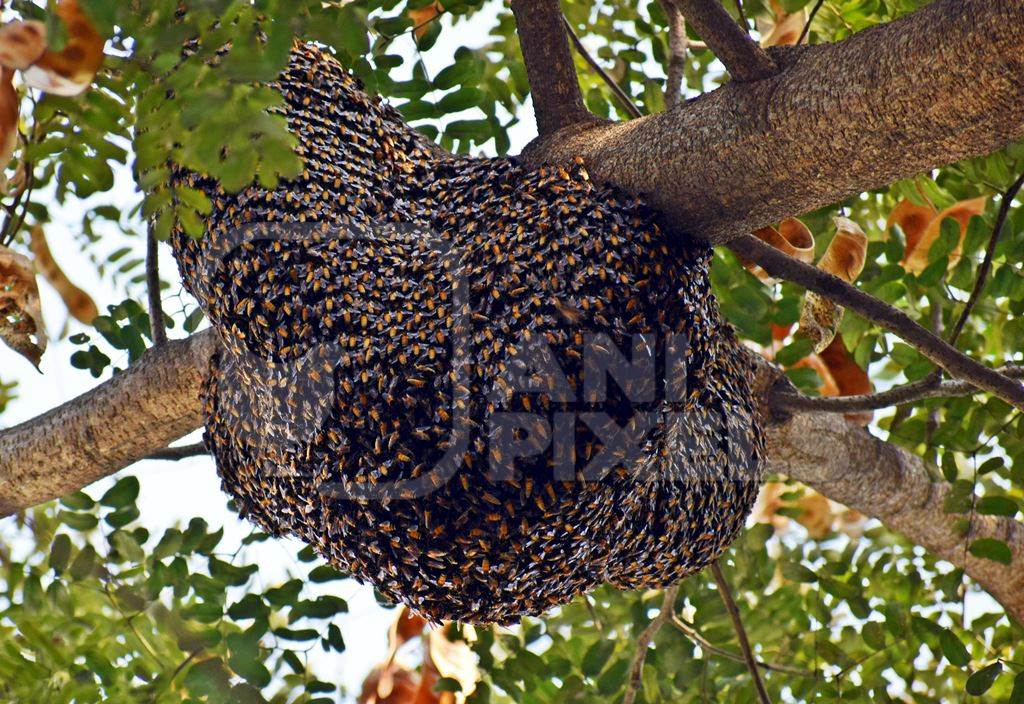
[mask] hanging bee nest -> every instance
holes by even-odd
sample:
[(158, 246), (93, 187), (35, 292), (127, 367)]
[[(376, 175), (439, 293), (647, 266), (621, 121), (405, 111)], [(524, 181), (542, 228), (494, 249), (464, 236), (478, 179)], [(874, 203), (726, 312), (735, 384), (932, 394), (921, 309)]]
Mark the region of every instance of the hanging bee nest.
[(366, 95), (333, 58), (312, 47), (299, 47), (278, 82), (306, 171), (273, 189), (252, 186), (232, 195), (199, 174), (179, 173), (177, 179), (206, 192), (213, 203), (205, 237), (197, 241), (176, 232), (173, 243), (183, 279), (225, 342), (206, 384), (206, 443), (240, 512), (273, 534), (298, 536), (335, 565), (432, 619), (506, 623), (544, 611), (605, 582), (626, 588), (665, 586), (704, 567), (721, 553), (741, 528), (756, 495), (763, 470), (763, 437), (753, 414), (744, 357), (710, 290), (707, 247), (668, 241), (655, 223), (655, 215), (636, 199), (591, 182), (582, 163), (530, 170), (513, 159), (482, 159), (448, 155), (403, 123), (397, 111)]

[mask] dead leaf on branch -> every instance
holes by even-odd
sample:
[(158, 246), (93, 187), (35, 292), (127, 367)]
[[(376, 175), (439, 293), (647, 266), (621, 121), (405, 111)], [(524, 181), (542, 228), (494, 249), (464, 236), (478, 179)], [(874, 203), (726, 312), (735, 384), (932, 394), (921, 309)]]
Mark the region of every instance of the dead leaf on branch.
[(91, 297), (84, 291), (71, 282), (55, 260), (47, 242), (43, 228), (36, 224), (31, 231), (31, 248), (35, 261), (35, 266), (40, 273), (60, 295), (70, 314), (79, 321), (90, 326), (99, 313), (97, 306)]
[(75, 0), (60, 0), (56, 8), (56, 14), (64, 23), (67, 29), (67, 41), (60, 51), (50, 50), (45, 24), (37, 21), (18, 21), (0, 27), (0, 64), (9, 68), (21, 70), (26, 84), (57, 95), (74, 96), (84, 91), (91, 83), (103, 60), (104, 39), (95, 28)]
[[(370, 673), (363, 684), (362, 692), (358, 700), (360, 704), (462, 704), (475, 689), (479, 676), (476, 657), (468, 643), (476, 639), (472, 626), (463, 626), (460, 639), (450, 640), (444, 627), (433, 627), (423, 618), (402, 605), (390, 627), (388, 635), (389, 652), (385, 660)], [(418, 672), (400, 662), (397, 657), (398, 649), (418, 637), (423, 645), (423, 664)], [(436, 692), (435, 686), (441, 678), (449, 678), (458, 682), (461, 688), (461, 692)]]
[[(779, 223), (778, 227), (767, 227), (756, 230), (752, 234), (767, 244), (792, 257), (808, 264), (813, 263), (815, 239), (813, 235), (803, 222), (795, 218), (787, 218)], [(741, 261), (744, 267), (762, 281), (769, 283), (775, 283), (774, 279), (758, 265), (748, 261)]]
[(444, 12), (444, 6), (439, 2), (434, 2), (424, 7), (409, 9), (407, 13), (413, 25), (415, 38), (419, 41), (430, 28), (430, 23)]
[(920, 225), (921, 220), (929, 212), (927, 207), (912, 205), (903, 205), (909, 201), (902, 201), (890, 216), (889, 224), (899, 224), (906, 237), (906, 244), (904, 257), (901, 263), (907, 271), (918, 274), (924, 271), (929, 264), (928, 257), (930, 248), (940, 238), (942, 222), (947, 218), (953, 218), (960, 226), (960, 234), (958, 243), (949, 257), (950, 269), (959, 262), (970, 219), (983, 214), (987, 203), (987, 197), (982, 197), (961, 201), (936, 214), (932, 208), (931, 212), (932, 216), (923, 229)]
[[(858, 365), (840, 337), (836, 337), (819, 355), (829, 372), (837, 391), (836, 396), (846, 396), (867, 394), (873, 392), (873, 386), (866, 371)], [(845, 418), (850, 422), (863, 426), (868, 426), (873, 418), (873, 412), (868, 411), (844, 414)]]
[(771, 19), (758, 19), (757, 23), (758, 29), (762, 37), (761, 43), (763, 47), (796, 45), (807, 21), (808, 16), (805, 9), (801, 9), (796, 12), (790, 13), (786, 12), (778, 0), (772, 0), (771, 7), (773, 15)]
[(818, 492), (808, 488), (801, 490), (780, 482), (769, 482), (762, 487), (751, 515), (756, 522), (771, 524), (778, 534), (791, 530), (794, 522), (804, 527), (810, 538), (817, 540), (824, 539), (833, 531), (855, 538), (860, 537), (863, 533), (867, 518), (863, 514), (831, 500)]
[(0, 337), (7, 345), (30, 361), (38, 369), (47, 341), (42, 317), (39, 294), (32, 263), (28, 258), (0, 245)]
[[(863, 270), (866, 255), (867, 239), (863, 231), (857, 224), (845, 217), (833, 217), (838, 231), (819, 263), (819, 268), (842, 279), (848, 283), (853, 283)], [(801, 334), (808, 338), (812, 343), (814, 353), (821, 353), (833, 340), (843, 317), (843, 309), (836, 303), (809, 290), (805, 297), (799, 325)]]
[(20, 101), (13, 84), (14, 70), (3, 66), (0, 70), (0, 192), (6, 193), (8, 184), (6, 177), (3, 173), (13, 156), (18, 143), (18, 128)]

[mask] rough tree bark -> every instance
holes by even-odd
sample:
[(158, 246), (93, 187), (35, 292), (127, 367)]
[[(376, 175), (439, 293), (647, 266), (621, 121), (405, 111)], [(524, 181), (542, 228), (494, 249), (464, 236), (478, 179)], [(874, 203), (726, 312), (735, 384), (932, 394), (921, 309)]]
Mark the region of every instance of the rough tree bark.
[(622, 123), (592, 124), (589, 128), (567, 127), (540, 138), (523, 153), (533, 164), (583, 156), (592, 175), (642, 195), (686, 234), (719, 244), (786, 217), (795, 216), (854, 195), (971, 156), (992, 152), (1024, 136), (1024, 3), (1014, 0), (940, 0), (899, 20), (855, 34), (841, 42), (774, 52), (778, 74), (755, 82), (733, 82), (671, 110)]
[[(525, 155), (536, 163), (583, 155), (594, 175), (643, 194), (684, 231), (720, 243), (756, 227), (970, 155), (993, 151), (1024, 134), (1024, 4), (1017, 0), (937, 0), (933, 5), (890, 25), (863, 32), (841, 43), (774, 54), (780, 73), (761, 81), (731, 84), (668, 112), (620, 124), (594, 123), (580, 108), (575, 80), (549, 62), (544, 32), (563, 32), (560, 18), (536, 29), (542, 39), (523, 45), (532, 84), (556, 89), (538, 103), (542, 134)], [(0, 433), (0, 516), (61, 496), (164, 448), (201, 423), (200, 383), (217, 339), (209, 332), (166, 345), (108, 383), (37, 418)], [(1010, 566), (972, 558), (963, 548), (965, 539), (942, 507), (945, 486), (933, 483), (922, 460), (832, 415), (799, 414), (768, 428), (772, 468), (811, 485), (828, 496), (883, 520), (887, 525), (967, 571), (1018, 620), (1024, 620), (1024, 525), (1008, 519), (976, 518), (969, 535), (997, 537), (1008, 542), (1015, 558)], [(537, 21), (536, 6), (550, 0), (518, 0), (513, 4), (521, 23)], [(757, 392), (764, 400), (772, 392), (774, 373), (760, 369)], [(557, 114), (567, 104), (568, 118)]]

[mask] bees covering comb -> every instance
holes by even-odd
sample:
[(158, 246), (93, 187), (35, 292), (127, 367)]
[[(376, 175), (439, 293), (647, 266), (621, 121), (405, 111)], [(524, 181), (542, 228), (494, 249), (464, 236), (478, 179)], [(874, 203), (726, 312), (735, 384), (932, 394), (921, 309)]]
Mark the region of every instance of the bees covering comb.
[[(176, 232), (173, 243), (182, 276), (226, 344), (212, 365), (205, 392), (206, 438), (224, 485), (242, 514), (274, 534), (299, 536), (338, 567), (434, 620), (507, 623), (542, 612), (605, 582), (628, 588), (664, 586), (700, 569), (719, 556), (741, 528), (755, 499), (763, 472), (764, 438), (755, 420), (743, 356), (710, 291), (708, 248), (668, 241), (655, 223), (655, 215), (636, 199), (590, 181), (581, 163), (530, 170), (513, 159), (478, 159), (447, 154), (404, 124), (396, 110), (366, 95), (332, 57), (311, 46), (297, 46), (276, 86), (286, 98), (285, 115), (306, 167), (301, 177), (272, 189), (253, 186), (231, 195), (203, 175), (178, 171), (175, 178), (207, 193), (214, 206), (201, 241)], [(623, 380), (623, 370), (645, 370), (641, 384)]]

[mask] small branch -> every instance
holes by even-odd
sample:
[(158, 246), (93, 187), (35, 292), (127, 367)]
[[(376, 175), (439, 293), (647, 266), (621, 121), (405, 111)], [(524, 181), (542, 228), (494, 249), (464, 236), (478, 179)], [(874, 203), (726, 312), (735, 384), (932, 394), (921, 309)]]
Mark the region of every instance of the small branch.
[(563, 14), (562, 19), (565, 29), (575, 48), (588, 64), (610, 88), (623, 108), (634, 118), (642, 117), (642, 113), (635, 105), (632, 100), (587, 50), (566, 17)]
[[(674, 614), (671, 621), (674, 626), (687, 637), (700, 645), (703, 650), (735, 662), (746, 663), (744, 656), (715, 645), (706, 639), (697, 629), (683, 621), (679, 616)], [(813, 671), (757, 660), (758, 666), (763, 669), (810, 679), (819, 679), (819, 674)]]
[(775, 63), (768, 55), (732, 18), (718, 0), (673, 0), (686, 19), (714, 52), (717, 58), (723, 63), (734, 80), (741, 82), (755, 81), (767, 78), (777, 73), (778, 69)]
[(714, 561), (711, 565), (711, 571), (718, 590), (735, 629), (743, 655), (753, 680), (761, 704), (771, 704), (771, 700), (765, 686), (747, 636), (738, 607), (733, 597), (730, 586), (718, 563)]
[(209, 451), (202, 442), (189, 445), (170, 447), (154, 452), (143, 459), (154, 460), (177, 461), (193, 457), (210, 455)]
[(797, 45), (801, 45), (808, 36), (811, 25), (820, 9), (824, 4), (825, 0), (818, 0), (811, 11), (798, 39), (796, 43)]
[(641, 682), (643, 668), (648, 648), (656, 635), (663, 625), (671, 620), (674, 613), (674, 605), (679, 589), (678, 583), (665, 589), (662, 603), (658, 614), (644, 630), (638, 636), (636, 642), (637, 649), (631, 669), (625, 693), (622, 700), (622, 704), (633, 704)]
[(794, 282), (856, 312), (869, 321), (895, 334), (954, 377), (967, 381), (979, 388), (992, 393), (1019, 409), (1024, 409), (1024, 386), (969, 357), (914, 321), (903, 312), (824, 271), (796, 260), (748, 234), (731, 241), (728, 246), (735, 252), (759, 265), (773, 277)]
[(988, 243), (985, 255), (978, 271), (974, 286), (967, 302), (954, 326), (949, 338), (950, 344), (955, 344), (980, 298), (992, 266), (994, 255), (1013, 201), (1024, 185), (1024, 172), (1017, 179), (1003, 194), (995, 225)]
[(558, 0), (512, 0), (511, 6), (517, 25), (517, 31), (530, 85), (539, 134), (543, 136), (568, 126), (594, 119), (584, 104), (563, 24), (562, 14)]
[(745, 13), (742, 0), (735, 0), (735, 4), (737, 11), (738, 17), (738, 21), (741, 27), (746, 31), (748, 25), (748, 21)]
[(148, 228), (146, 236), (147, 241), (146, 258), (146, 279), (152, 339), (155, 348), (161, 346), (167, 342), (167, 338), (162, 303), (159, 273), (158, 252), (158, 243), (152, 229)]
[(686, 54), (688, 46), (685, 18), (673, 0), (659, 0), (668, 21), (668, 35), (669, 57), (664, 95), (666, 110), (672, 109), (679, 104), (682, 94)]
[[(932, 398), (955, 397), (970, 395), (978, 392), (978, 388), (967, 382), (958, 380), (941, 382), (933, 375), (928, 375), (920, 380), (896, 387), (883, 392), (839, 397), (811, 397), (786, 391), (779, 392), (772, 395), (770, 402), (773, 411), (815, 411), (835, 413), (849, 413), (878, 410)], [(996, 370), (1007, 378), (1024, 379), (1024, 367), (1016, 366), (1007, 366)]]

